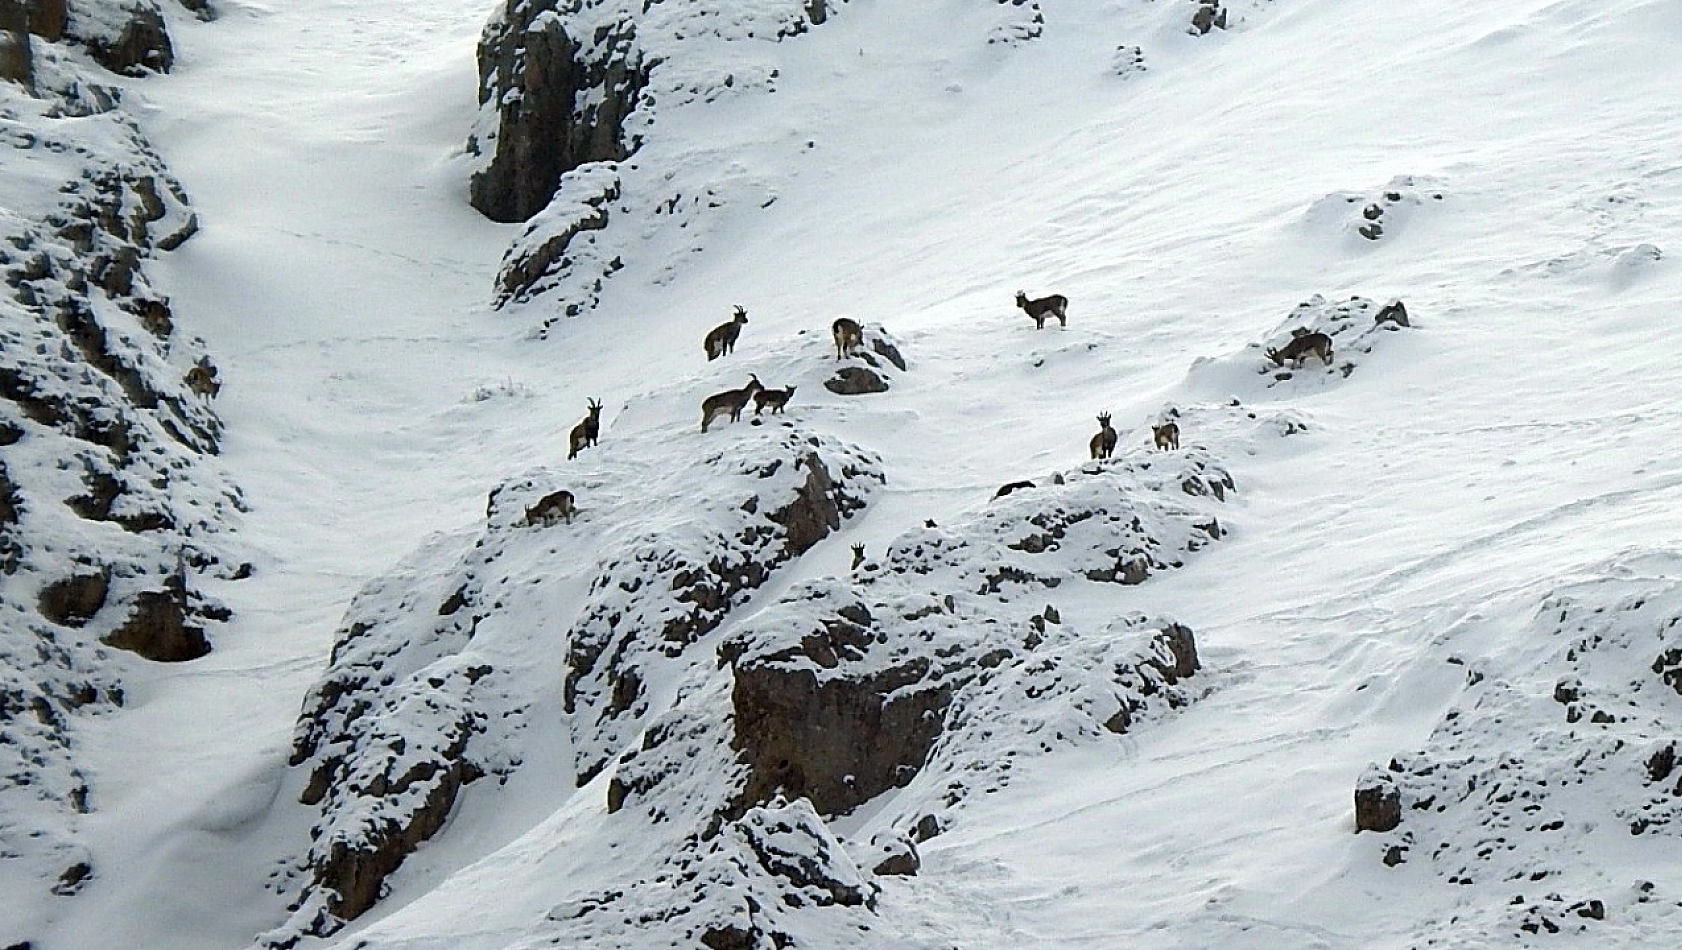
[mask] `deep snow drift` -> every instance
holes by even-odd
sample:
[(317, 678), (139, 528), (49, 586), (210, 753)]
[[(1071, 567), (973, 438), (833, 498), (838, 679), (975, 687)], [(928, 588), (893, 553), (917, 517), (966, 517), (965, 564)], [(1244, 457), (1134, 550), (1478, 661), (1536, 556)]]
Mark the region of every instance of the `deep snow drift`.
[[(1677, 673), (1679, 467), (1663, 451), (1682, 437), (1668, 321), (1682, 293), (1668, 238), (1682, 219), (1674, 59), (1682, 12), (1658, 0), (1356, 5), (1325, 0), (1226, 2), (1226, 28), (1196, 33), (1190, 0), (849, 1), (803, 32), (747, 29), (798, 4), (654, 4), (639, 40), (657, 60), (637, 152), (575, 173), (529, 225), (490, 225), (466, 206), (488, 115), (475, 109), (474, 40), (493, 11), (450, 4), (222, 4), (213, 23), (173, 15), (175, 71), (128, 84), (143, 129), (193, 198), (201, 233), (157, 262), (178, 321), (218, 356), (224, 464), (251, 509), (236, 520), (255, 575), (211, 588), (233, 611), (206, 657), (181, 666), (125, 665), (126, 708), (75, 724), (91, 810), (72, 820), (95, 874), (72, 898), (33, 880), (16, 935), (38, 947), (232, 947), (267, 938), (347, 947), (712, 946), (1206, 947), (1643, 946), (1675, 928)], [(380, 834), (351, 800), (420, 787), (462, 761), (449, 801), (364, 915), (335, 930), (311, 853)], [(940, 720), (907, 761), (890, 748), (827, 785), (791, 751), (825, 750), (769, 732), (794, 682), (848, 710), (918, 709)], [(397, 664), (354, 685), (393, 711), (334, 734), (355, 750), (329, 795), (307, 733), (366, 647)], [(830, 322), (844, 314), (893, 339), (907, 363), (874, 395), (833, 394)], [(767, 518), (816, 469), (794, 463), (809, 437), (836, 482), (861, 486), (798, 554)], [(702, 398), (748, 382), (796, 389), (783, 414), (698, 427)], [(507, 264), (571, 227), (571, 263), (510, 296)], [(1355, 834), (1356, 786), (1394, 790), (1402, 821), (1393, 831)], [(1069, 327), (1038, 330), (1011, 302), (1016, 291), (1069, 296)], [(588, 636), (615, 611), (650, 632), (704, 607), (693, 637)], [(750, 313), (734, 353), (709, 363), (700, 341), (739, 304)], [(603, 401), (601, 444), (568, 461), (568, 435), (592, 397)], [(1268, 360), (1300, 328), (1329, 334), (1333, 359)], [(526, 509), (560, 487), (577, 495), (574, 523), (536, 524)], [(1088, 460), (1094, 415), (1108, 411), (1120, 436), (1116, 460)], [(1173, 419), (1183, 447), (1157, 452), (1149, 426)], [(752, 575), (721, 594), (670, 579)], [(1178, 629), (1195, 636), (1197, 670), (1178, 669)], [(710, 548), (729, 570), (685, 573)], [(1408, 324), (1376, 318), (1400, 299)]]

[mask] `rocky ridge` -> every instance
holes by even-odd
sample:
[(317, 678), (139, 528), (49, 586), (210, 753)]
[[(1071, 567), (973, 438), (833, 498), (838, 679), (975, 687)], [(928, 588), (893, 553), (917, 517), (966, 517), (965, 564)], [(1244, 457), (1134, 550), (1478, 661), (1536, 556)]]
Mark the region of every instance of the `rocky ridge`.
[[(100, 871), (76, 836), (77, 816), (97, 806), (97, 794), (75, 764), (76, 718), (121, 706), (124, 650), (157, 662), (193, 659), (211, 649), (206, 630), (228, 612), (200, 590), (205, 576), (234, 577), (226, 531), (241, 502), (215, 458), (222, 429), (211, 402), (220, 381), (203, 344), (176, 326), (168, 301), (148, 280), (147, 262), (187, 240), (198, 226), (185, 193), (123, 107), (123, 86), (108, 70), (137, 74), (169, 67), (167, 38), (155, 4), (63, 3), (1, 3), (0, 178), (17, 203), (0, 211), (0, 480), (0, 759), (6, 859), (39, 866), (38, 879), (57, 882), (54, 893), (72, 894)], [(0, 912), (0, 935), (31, 926)], [(6, 902), (20, 913), (38, 902)]]

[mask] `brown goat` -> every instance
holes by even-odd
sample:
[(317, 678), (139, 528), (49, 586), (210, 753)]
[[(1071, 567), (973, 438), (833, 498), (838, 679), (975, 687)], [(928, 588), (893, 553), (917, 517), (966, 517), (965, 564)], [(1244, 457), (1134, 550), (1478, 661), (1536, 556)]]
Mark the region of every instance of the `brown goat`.
[(713, 418), (720, 415), (728, 414), (731, 422), (738, 421), (746, 405), (755, 394), (764, 388), (755, 375), (750, 374), (750, 383), (741, 389), (729, 390), (709, 396), (703, 401), (702, 408), (703, 417), (701, 427), (703, 433), (707, 431)]
[(748, 315), (745, 309), (739, 305), (734, 307), (734, 314), (731, 321), (717, 326), (708, 333), (704, 340), (704, 348), (709, 361), (732, 352), (742, 328), (748, 321)]
[(575, 501), (572, 492), (563, 489), (546, 496), (527, 510), (525, 520), (528, 525), (549, 525), (559, 518), (570, 524), (575, 510)]
[(1278, 349), (1267, 349), (1264, 355), (1277, 366), (1283, 366), (1288, 360), (1294, 368), (1300, 368), (1307, 356), (1314, 355), (1327, 366), (1331, 365), (1333, 352), (1331, 338), (1323, 332), (1300, 332), (1286, 345)]
[(1016, 295), (1016, 303), (1036, 324), (1036, 329), (1043, 329), (1046, 318), (1054, 316), (1058, 319), (1060, 327), (1066, 327), (1066, 322), (1068, 301), (1065, 296), (1058, 294), (1031, 300), (1021, 290)]
[(1152, 430), (1155, 447), (1160, 450), (1178, 450), (1180, 431), (1176, 422), (1169, 421), (1159, 425), (1153, 425)]
[(832, 325), (832, 334), (836, 349), (838, 360), (851, 354), (853, 350), (863, 345), (863, 331), (861, 326), (857, 321), (843, 317), (835, 320)]
[(600, 413), (603, 405), (592, 397), (587, 400), (588, 415), (571, 430), (569, 438), (570, 448), (568, 459), (574, 458), (582, 449), (596, 445), (599, 435)]
[(769, 407), (773, 414), (781, 414), (797, 387), (791, 386), (786, 389), (780, 390), (774, 390), (762, 389), (753, 395), (756, 416), (760, 415), (761, 411)]
[(1118, 438), (1117, 432), (1111, 425), (1111, 416), (1107, 411), (1098, 415), (1097, 420), (1100, 424), (1101, 428), (1100, 432), (1094, 435), (1089, 442), (1089, 448), (1092, 459), (1107, 459), (1112, 457)]

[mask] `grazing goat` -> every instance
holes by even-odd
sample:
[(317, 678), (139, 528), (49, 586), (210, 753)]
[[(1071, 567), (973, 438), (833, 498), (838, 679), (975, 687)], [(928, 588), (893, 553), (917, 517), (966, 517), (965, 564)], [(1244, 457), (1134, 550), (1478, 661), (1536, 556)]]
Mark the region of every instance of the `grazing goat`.
[(1277, 366), (1282, 366), (1288, 361), (1296, 368), (1300, 368), (1308, 355), (1313, 354), (1327, 366), (1331, 365), (1333, 353), (1331, 339), (1326, 333), (1316, 331), (1299, 333), (1281, 349), (1267, 349), (1264, 354)]
[(1111, 425), (1111, 415), (1107, 412), (1097, 415), (1097, 420), (1100, 424), (1101, 428), (1100, 432), (1094, 435), (1089, 442), (1090, 455), (1092, 459), (1110, 459), (1118, 441), (1118, 435), (1116, 431)]
[(720, 415), (728, 414), (731, 422), (739, 420), (742, 412), (750, 399), (758, 392), (762, 391), (763, 387), (756, 375), (750, 374), (750, 383), (745, 387), (718, 393), (708, 397), (703, 401), (702, 408), (703, 417), (701, 428), (702, 433), (707, 431), (713, 418)]
[(602, 404), (592, 397), (587, 400), (588, 415), (571, 430), (569, 438), (570, 447), (568, 459), (575, 458), (581, 450), (598, 444), (600, 417)]
[(1159, 425), (1153, 425), (1152, 430), (1155, 447), (1160, 450), (1177, 450), (1179, 446), (1179, 439), (1180, 431), (1176, 422), (1169, 421)]
[(717, 326), (705, 336), (704, 347), (709, 361), (732, 352), (741, 331), (741, 327), (748, 322), (748, 315), (745, 309), (739, 305), (734, 307), (734, 314), (731, 321)]
[(546, 496), (527, 510), (525, 520), (528, 525), (549, 525), (559, 518), (570, 524), (575, 510), (574, 503), (574, 495), (569, 491), (563, 489)]
[(850, 569), (856, 571), (865, 559), (865, 544), (855, 544), (851, 546), (853, 557)]
[(1047, 318), (1054, 315), (1058, 320), (1060, 327), (1066, 327), (1066, 313), (1068, 301), (1065, 296), (1056, 294), (1041, 298), (1030, 300), (1023, 291), (1017, 291), (1016, 302), (1036, 324), (1036, 329), (1042, 329)]
[(184, 381), (189, 388), (200, 395), (214, 397), (218, 394), (221, 386), (217, 370), (208, 357), (201, 357), (193, 368), (188, 371), (184, 377)]
[(754, 394), (753, 399), (755, 406), (755, 416), (760, 415), (761, 411), (769, 407), (774, 414), (781, 413), (795, 391), (796, 386), (791, 386), (786, 389), (780, 390), (772, 390), (762, 389)]
[(863, 333), (861, 325), (857, 321), (844, 317), (835, 320), (832, 325), (832, 334), (836, 348), (838, 361), (853, 352), (851, 351), (863, 345)]

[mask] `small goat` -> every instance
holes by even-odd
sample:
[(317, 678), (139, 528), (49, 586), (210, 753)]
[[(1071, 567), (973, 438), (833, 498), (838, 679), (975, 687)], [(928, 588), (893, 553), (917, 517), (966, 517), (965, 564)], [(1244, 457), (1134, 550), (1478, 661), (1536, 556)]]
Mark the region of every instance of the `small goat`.
[(221, 387), (218, 371), (208, 357), (201, 357), (192, 369), (185, 374), (184, 381), (189, 388), (199, 395), (214, 397), (218, 394)]
[(1021, 290), (1016, 295), (1016, 303), (1036, 324), (1036, 329), (1043, 329), (1046, 318), (1054, 316), (1058, 319), (1060, 327), (1066, 327), (1066, 313), (1068, 301), (1065, 296), (1058, 294), (1031, 300)]
[(865, 559), (865, 544), (855, 544), (851, 546), (853, 556), (850, 570), (857, 570)]
[(734, 314), (731, 321), (717, 326), (705, 336), (704, 347), (709, 361), (732, 352), (742, 328), (748, 321), (748, 315), (745, 309), (739, 305), (734, 307)]
[(703, 417), (701, 427), (703, 433), (707, 431), (713, 418), (720, 415), (728, 414), (731, 422), (739, 420), (743, 410), (755, 393), (762, 391), (763, 387), (756, 375), (750, 374), (750, 383), (745, 387), (718, 393), (708, 397), (703, 401), (702, 408)]
[(581, 450), (598, 444), (600, 417), (602, 404), (592, 397), (587, 400), (588, 415), (571, 430), (569, 438), (570, 447), (568, 459), (575, 458)]
[(1089, 442), (1090, 455), (1092, 459), (1111, 459), (1118, 440), (1118, 435), (1116, 431), (1111, 425), (1111, 416), (1107, 411), (1097, 415), (1097, 420), (1100, 424), (1101, 428), (1100, 432), (1094, 435)]
[(569, 491), (563, 489), (549, 494), (526, 510), (525, 522), (529, 525), (552, 525), (558, 518), (571, 523), (575, 507), (574, 495)]
[(1323, 332), (1301, 332), (1280, 349), (1267, 349), (1264, 355), (1277, 366), (1282, 366), (1288, 361), (1296, 368), (1300, 368), (1308, 355), (1313, 354), (1327, 366), (1331, 365), (1333, 352), (1331, 338)]
[(763, 389), (753, 394), (756, 416), (760, 415), (761, 411), (769, 407), (773, 414), (780, 414), (795, 391), (795, 385), (782, 390), (773, 390)]
[(832, 325), (832, 334), (836, 348), (838, 360), (851, 354), (853, 350), (863, 345), (863, 331), (861, 326), (857, 321), (844, 317), (835, 320)]
[(1177, 450), (1179, 446), (1179, 439), (1180, 431), (1176, 422), (1169, 421), (1159, 425), (1153, 425), (1152, 430), (1155, 447), (1160, 450)]

